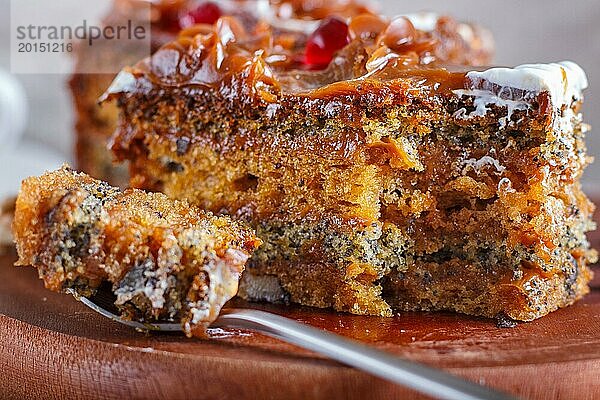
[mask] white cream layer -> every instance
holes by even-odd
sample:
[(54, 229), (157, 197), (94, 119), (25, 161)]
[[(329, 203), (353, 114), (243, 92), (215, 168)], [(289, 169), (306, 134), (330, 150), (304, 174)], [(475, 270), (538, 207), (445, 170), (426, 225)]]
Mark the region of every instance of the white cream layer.
[(492, 84), (496, 86), (494, 93), (500, 98), (507, 100), (519, 100), (523, 98), (515, 98), (511, 89), (517, 89), (527, 93), (538, 94), (547, 91), (555, 108), (561, 108), (565, 105), (569, 106), (573, 101), (581, 99), (583, 90), (589, 86), (586, 75), (582, 68), (570, 60), (557, 63), (543, 64), (526, 64), (511, 68), (493, 68), (483, 71), (472, 71), (467, 74), (471, 89), (491, 91)]
[(504, 129), (513, 123), (512, 118), (515, 111), (519, 110), (528, 111), (532, 106), (532, 101), (536, 101), (539, 94), (545, 92), (549, 94), (553, 112), (553, 129), (562, 132), (566, 132), (572, 129), (574, 116), (581, 119), (581, 115), (575, 116), (572, 110), (573, 102), (582, 100), (583, 92), (588, 86), (586, 74), (578, 65), (570, 61), (557, 62), (559, 63), (541, 64), (528, 64), (510, 68), (493, 68), (482, 71), (472, 71), (467, 74), (468, 82), (466, 90), (455, 90), (454, 92), (458, 97), (473, 96), (475, 109), (468, 114), (466, 109), (460, 109), (453, 116), (458, 119), (467, 119), (482, 117), (486, 115), (492, 105), (507, 108), (507, 115), (499, 119), (500, 129)]

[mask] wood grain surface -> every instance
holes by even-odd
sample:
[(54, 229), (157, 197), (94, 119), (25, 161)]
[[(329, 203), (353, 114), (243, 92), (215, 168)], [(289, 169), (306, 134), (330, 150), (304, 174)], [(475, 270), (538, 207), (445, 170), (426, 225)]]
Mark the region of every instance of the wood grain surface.
[[(97, 315), (70, 297), (45, 290), (34, 269), (12, 267), (15, 257), (11, 253), (0, 257), (0, 398), (11, 399), (368, 399), (422, 398), (408, 390), (325, 359), (317, 355), (252, 332), (214, 330), (210, 340), (189, 340), (178, 334), (151, 334), (136, 332)], [(523, 323), (513, 328), (497, 328), (494, 321), (444, 313), (404, 313), (391, 319), (355, 316), (301, 307), (283, 307), (235, 302), (236, 307), (254, 307), (274, 312), (372, 345), (398, 355), (444, 369), (456, 374), (509, 392), (525, 399), (592, 399), (600, 397), (600, 284), (597, 279), (590, 294), (581, 302), (531, 323)], [(591, 238), (596, 248), (600, 247), (600, 236)]]

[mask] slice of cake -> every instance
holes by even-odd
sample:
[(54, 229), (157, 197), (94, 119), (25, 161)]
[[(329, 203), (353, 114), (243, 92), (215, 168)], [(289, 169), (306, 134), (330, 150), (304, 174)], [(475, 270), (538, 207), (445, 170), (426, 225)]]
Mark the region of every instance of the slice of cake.
[[(180, 30), (195, 24), (213, 24), (221, 15), (237, 15), (246, 26), (256, 25), (260, 19), (269, 19), (285, 30), (305, 29), (314, 25), (314, 21), (333, 14), (349, 17), (369, 10), (361, 1), (351, 0), (269, 0), (225, 1), (159, 0), (114, 0), (113, 6), (102, 22), (103, 26), (120, 26), (128, 23), (149, 25), (151, 29), (151, 53), (175, 39)], [(113, 155), (106, 145), (117, 127), (118, 109), (113, 103), (99, 106), (98, 100), (121, 68), (132, 64), (149, 55), (148, 49), (133, 43), (100, 38), (93, 46), (77, 45), (75, 71), (69, 83), (75, 109), (76, 154), (77, 168), (99, 179), (105, 180), (114, 185), (127, 187), (128, 177), (126, 166), (113, 163)], [(115, 74), (102, 74), (90, 72), (114, 70)], [(146, 21), (150, 13), (151, 21)]]
[(595, 227), (590, 219), (594, 207), (582, 192), (579, 180), (588, 161), (580, 109), (587, 84), (584, 72), (572, 62), (507, 68), (473, 68), (489, 62), (490, 36), (476, 27), (426, 13), (388, 19), (365, 13), (349, 20), (327, 19), (304, 40), (290, 42), (276, 30), (262, 25), (258, 31), (246, 31), (232, 18), (221, 19), (213, 29), (191, 29), (147, 59), (121, 72), (105, 96), (116, 101), (122, 114), (112, 147), (119, 158), (130, 161), (133, 186), (159, 191), (218, 213), (227, 213), (250, 222), (265, 243), (254, 255), (243, 277), (241, 295), (249, 299), (293, 302), (361, 314), (389, 316), (400, 310), (450, 310), (475, 315), (529, 321), (572, 303), (588, 292), (589, 266), (596, 258), (584, 234)]
[(250, 255), (260, 243), (249, 229), (224, 217), (215, 217), (183, 202), (169, 200), (164, 194), (149, 194), (136, 189), (123, 191), (64, 167), (63, 169), (24, 181), (17, 200), (13, 230), (19, 256), (18, 265), (36, 267), (47, 288), (56, 291), (72, 288), (84, 296), (90, 296), (104, 282), (110, 282), (117, 298), (116, 303), (125, 317), (142, 321), (181, 321), (187, 335), (203, 335), (207, 326), (218, 317), (221, 307), (237, 293), (239, 278)]

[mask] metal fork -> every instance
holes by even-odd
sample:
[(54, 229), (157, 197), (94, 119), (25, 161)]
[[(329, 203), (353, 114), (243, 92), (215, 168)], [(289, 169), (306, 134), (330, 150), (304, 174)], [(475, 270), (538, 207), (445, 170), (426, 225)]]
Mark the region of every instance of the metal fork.
[[(441, 399), (454, 400), (506, 400), (515, 398), (508, 395), (454, 376), (442, 371), (391, 355), (368, 346), (278, 315), (253, 309), (225, 309), (220, 316), (210, 327), (250, 330), (290, 343), (326, 356), (331, 359), (378, 377), (409, 388), (426, 395)], [(139, 330), (152, 331), (181, 331), (181, 325), (172, 323), (161, 323), (151, 324), (125, 320), (71, 289), (66, 291), (94, 311), (114, 321)], [(97, 303), (107, 303), (101, 300)]]

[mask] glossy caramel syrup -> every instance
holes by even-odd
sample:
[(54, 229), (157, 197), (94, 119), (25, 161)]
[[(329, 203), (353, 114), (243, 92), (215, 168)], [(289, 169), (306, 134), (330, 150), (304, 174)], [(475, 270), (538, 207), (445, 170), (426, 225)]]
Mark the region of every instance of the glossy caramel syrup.
[(366, 82), (370, 88), (389, 87), (400, 81), (411, 83), (406, 87), (411, 90), (424, 90), (434, 94), (445, 94), (452, 90), (465, 87), (466, 61), (459, 50), (469, 45), (458, 33), (458, 23), (447, 17), (440, 18), (434, 30), (429, 32), (419, 30), (404, 16), (389, 21), (373, 14), (366, 13), (350, 18), (348, 24), (349, 44), (338, 52), (324, 69), (316, 70), (303, 63), (303, 54), (308, 36), (305, 32), (280, 30), (259, 19), (252, 27), (233, 16), (221, 17), (215, 25), (197, 25), (182, 31), (177, 40), (163, 47), (152, 57), (143, 61), (128, 71), (137, 77), (143, 76), (153, 84), (164, 87), (203, 86), (220, 87), (235, 79), (241, 79), (265, 102), (276, 102), (280, 95), (293, 95), (317, 98), (362, 91)]

